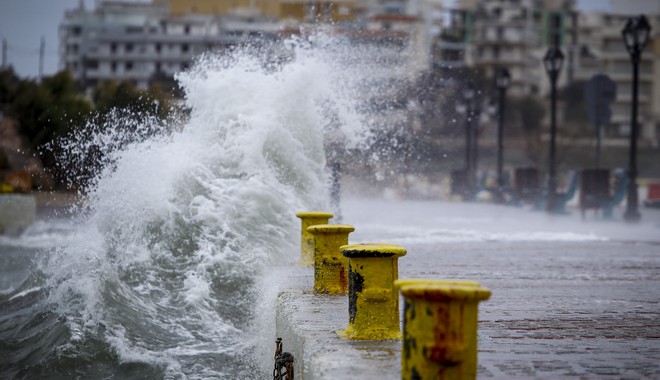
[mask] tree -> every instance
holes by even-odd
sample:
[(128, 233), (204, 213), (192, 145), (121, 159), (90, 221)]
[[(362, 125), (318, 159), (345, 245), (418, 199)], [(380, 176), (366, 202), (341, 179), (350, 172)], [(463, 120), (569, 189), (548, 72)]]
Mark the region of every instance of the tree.
[(163, 71), (158, 71), (151, 76), (150, 81), (151, 85), (150, 87), (150, 91), (156, 91), (160, 92), (170, 98), (177, 98), (181, 99), (184, 98), (185, 94), (183, 89), (172, 75), (168, 75), (162, 72)]
[(94, 90), (92, 97), (94, 103), (99, 114), (105, 114), (113, 110), (120, 110), (122, 114), (130, 115), (136, 118), (150, 117), (154, 116), (164, 119), (168, 117), (172, 110), (170, 102), (164, 94), (158, 87), (152, 87), (145, 91), (137, 89), (131, 82), (125, 81), (120, 82), (114, 81), (100, 83)]
[(9, 107), (15, 96), (18, 85), (20, 81), (11, 67), (4, 69), (0, 70), (0, 111), (7, 112)]
[[(17, 129), (29, 151), (38, 153), (45, 169), (52, 173), (60, 189), (68, 185), (71, 175), (77, 165), (70, 162), (62, 167), (58, 163), (62, 156), (70, 156), (71, 152), (63, 153), (60, 143), (65, 138), (74, 139), (81, 136), (90, 136), (96, 132), (95, 126), (111, 126), (117, 129), (132, 131), (138, 128), (144, 129), (137, 134), (126, 134), (128, 142), (135, 140), (135, 136), (141, 133), (143, 137), (162, 129), (159, 121), (166, 119), (172, 110), (168, 96), (156, 86), (145, 91), (137, 89), (129, 82), (108, 82), (99, 85), (94, 92), (92, 102), (78, 89), (72, 76), (67, 70), (43, 79), (42, 83), (19, 79), (11, 69), (0, 70), (0, 110), (17, 120)], [(102, 154), (92, 150), (90, 156), (95, 157)], [(77, 163), (84, 166), (87, 161), (83, 161)], [(147, 128), (141, 128), (141, 124), (147, 124)]]
[(71, 132), (73, 128), (82, 124), (89, 115), (92, 109), (91, 105), (76, 88), (74, 80), (66, 70), (51, 77), (44, 78), (42, 85), (28, 80), (22, 80), (18, 85), (11, 106), (11, 114), (17, 119), (19, 132), (24, 138), (29, 147), (35, 150), (52, 141)]
[[(42, 83), (38, 84), (31, 80), (22, 80), (18, 82), (14, 92), (10, 97), (9, 114), (17, 120), (17, 129), (29, 149), (38, 153), (45, 169), (52, 173), (59, 187), (66, 183), (63, 172), (57, 168), (53, 144), (61, 137), (68, 135), (88, 118), (92, 109), (91, 105), (77, 89), (74, 80), (69, 72), (63, 71), (51, 77), (44, 78)], [(51, 143), (48, 149), (44, 148)]]

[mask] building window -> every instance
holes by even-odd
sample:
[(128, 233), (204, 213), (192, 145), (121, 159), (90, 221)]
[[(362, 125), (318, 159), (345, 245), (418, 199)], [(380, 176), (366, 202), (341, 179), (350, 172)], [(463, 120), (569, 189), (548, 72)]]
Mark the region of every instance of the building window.
[(181, 50), (183, 53), (187, 53), (189, 50), (189, 46), (188, 44), (184, 44), (181, 46)]
[(184, 34), (189, 35), (190, 33), (190, 25), (185, 25), (184, 28)]
[(503, 40), (504, 36), (504, 29), (501, 27), (497, 27), (496, 32), (498, 41), (499, 40)]
[(131, 71), (133, 68), (133, 62), (129, 61), (125, 63), (125, 71)]
[(116, 72), (117, 66), (116, 62), (112, 61), (114, 62), (111, 62), (111, 72), (114, 73)]
[(131, 52), (133, 51), (133, 47), (134, 47), (132, 43), (127, 43), (126, 46), (126, 52)]
[(85, 62), (85, 68), (93, 70), (98, 69), (98, 61), (96, 60), (88, 60), (86, 61)]
[(493, 58), (498, 59), (500, 55), (500, 47), (498, 46), (494, 46), (493, 49)]
[(162, 46), (161, 45), (160, 43), (156, 43), (155, 47), (155, 51), (158, 53), (162, 52), (161, 51)]
[(111, 43), (110, 48), (110, 52), (114, 54), (114, 52), (115, 54), (117, 50), (117, 46), (116, 43)]
[(71, 30), (73, 35), (76, 36), (80, 35), (82, 32), (82, 28), (79, 26), (75, 26), (71, 28)]

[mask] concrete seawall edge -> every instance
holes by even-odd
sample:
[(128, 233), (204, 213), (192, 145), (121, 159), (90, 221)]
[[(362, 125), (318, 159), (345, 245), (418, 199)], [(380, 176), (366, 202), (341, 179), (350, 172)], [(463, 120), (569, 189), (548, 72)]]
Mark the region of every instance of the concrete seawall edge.
[(356, 378), (370, 380), (400, 379), (401, 373), (400, 355), (401, 345), (400, 340), (374, 341), (345, 340), (339, 337), (336, 332), (345, 328), (348, 323), (348, 300), (346, 295), (319, 295), (301, 290), (284, 290), (278, 295), (276, 315), (276, 336), (282, 338), (283, 351), (293, 353), (295, 360), (295, 378), (309, 380), (334, 379), (352, 379)]

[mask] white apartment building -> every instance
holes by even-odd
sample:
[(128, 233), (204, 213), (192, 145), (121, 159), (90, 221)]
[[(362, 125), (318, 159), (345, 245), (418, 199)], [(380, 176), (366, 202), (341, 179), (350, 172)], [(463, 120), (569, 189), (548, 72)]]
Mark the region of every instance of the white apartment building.
[(60, 26), (60, 68), (70, 70), (76, 80), (88, 89), (100, 82), (113, 79), (131, 81), (141, 88), (146, 88), (160, 76), (170, 76), (188, 67), (194, 57), (208, 50), (225, 48), (245, 42), (256, 33), (268, 38), (276, 36), (277, 25), (269, 20), (255, 18), (243, 19), (239, 17), (192, 14), (171, 16), (167, 4), (138, 3), (103, 1), (95, 9), (90, 11), (83, 8), (67, 11)]

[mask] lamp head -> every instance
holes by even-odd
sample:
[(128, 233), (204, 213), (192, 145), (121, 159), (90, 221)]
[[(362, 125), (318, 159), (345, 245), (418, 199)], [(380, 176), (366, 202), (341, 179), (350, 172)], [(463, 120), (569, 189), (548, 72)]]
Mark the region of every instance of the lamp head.
[(638, 54), (644, 49), (649, 39), (651, 27), (647, 19), (643, 14), (639, 16), (628, 19), (622, 31), (623, 38), (628, 51), (631, 55)]
[(509, 70), (506, 68), (501, 68), (497, 70), (495, 78), (495, 83), (497, 88), (500, 89), (505, 89), (509, 86), (511, 78)]
[(544, 65), (546, 72), (550, 75), (557, 75), (561, 70), (563, 65), (564, 57), (562, 50), (555, 46), (553, 46), (548, 49), (543, 59)]

